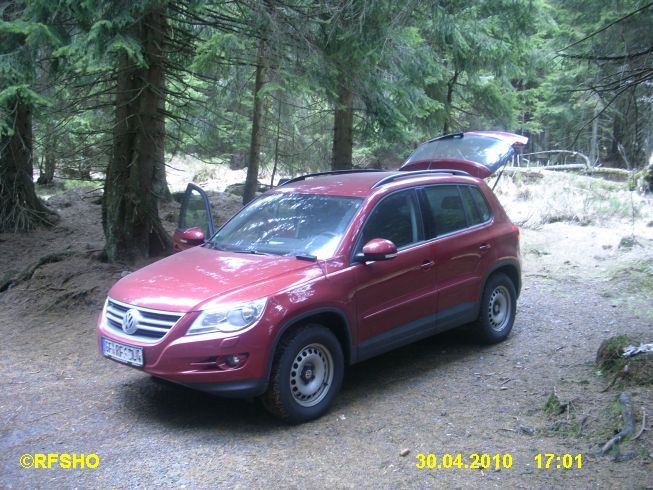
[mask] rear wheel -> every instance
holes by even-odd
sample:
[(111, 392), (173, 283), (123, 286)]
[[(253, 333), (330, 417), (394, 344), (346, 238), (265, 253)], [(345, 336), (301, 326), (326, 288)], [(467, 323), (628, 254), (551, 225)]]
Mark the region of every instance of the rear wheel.
[(490, 277), (487, 282), (482, 297), (479, 317), (476, 326), (477, 333), (483, 342), (490, 343), (496, 343), (505, 340), (508, 336), (513, 326), (516, 312), (516, 301), (517, 297), (514, 284), (507, 275), (499, 273)]
[(330, 330), (320, 325), (311, 324), (301, 327), (283, 338), (277, 350), (273, 363), (269, 389), (263, 396), (263, 403), (267, 410), (275, 416), (291, 423), (301, 423), (320, 417), (329, 410), (337, 393), (341, 387), (344, 368), (344, 361), (342, 349), (337, 339)]

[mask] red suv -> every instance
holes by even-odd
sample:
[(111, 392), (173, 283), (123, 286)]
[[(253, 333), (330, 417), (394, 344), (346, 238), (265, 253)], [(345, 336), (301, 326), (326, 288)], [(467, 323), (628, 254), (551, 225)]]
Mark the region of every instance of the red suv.
[(442, 169), (408, 172), (359, 171), (318, 173), (295, 178), (255, 199), (215, 233), (207, 195), (195, 185), (189, 185), (182, 206), (179, 228), (174, 237), (176, 254), (128, 275), (112, 287), (98, 322), (98, 343), (104, 356), (182, 385), (224, 396), (243, 397), (261, 396), (269, 412), (294, 424), (319, 417), (328, 410), (341, 386), (345, 367), (431, 335), (472, 322), (480, 339), (491, 343), (506, 339), (513, 325), (520, 286), (519, 232), (484, 181), (459, 170)]

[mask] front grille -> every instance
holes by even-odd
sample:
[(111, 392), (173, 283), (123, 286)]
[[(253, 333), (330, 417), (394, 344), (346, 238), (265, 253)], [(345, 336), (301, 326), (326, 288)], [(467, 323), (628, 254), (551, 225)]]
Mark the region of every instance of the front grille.
[[(125, 339), (132, 339), (147, 342), (155, 342), (162, 338), (177, 322), (184, 315), (181, 313), (169, 312), (138, 307), (119, 302), (110, 298), (107, 301), (105, 320), (106, 318), (106, 327), (113, 333)], [(132, 334), (125, 333), (122, 328), (123, 318), (129, 309), (137, 310), (139, 315), (138, 325), (136, 331)]]

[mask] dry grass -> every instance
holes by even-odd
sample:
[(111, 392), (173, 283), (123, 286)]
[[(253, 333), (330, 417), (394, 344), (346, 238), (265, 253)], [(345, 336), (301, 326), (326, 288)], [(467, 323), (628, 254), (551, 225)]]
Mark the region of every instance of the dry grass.
[(543, 172), (544, 176), (536, 181), (524, 178), (518, 174), (511, 177), (504, 176), (497, 187), (496, 193), (513, 221), (519, 225), (528, 228), (537, 228), (547, 223), (562, 222), (577, 223), (583, 225), (605, 225), (615, 220), (622, 222), (635, 222), (651, 217), (651, 198), (629, 191), (627, 183), (611, 182), (602, 179), (565, 173)]

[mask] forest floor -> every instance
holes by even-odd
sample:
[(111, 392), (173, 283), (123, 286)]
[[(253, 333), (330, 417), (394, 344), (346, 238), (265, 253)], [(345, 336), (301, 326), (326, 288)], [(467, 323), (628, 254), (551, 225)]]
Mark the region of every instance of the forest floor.
[[(6, 271), (21, 271), (48, 254), (51, 260), (35, 269), (31, 275), (0, 294), (0, 488), (123, 488), (165, 486), (176, 487), (261, 488), (266, 487), (333, 488), (653, 488), (653, 385), (633, 385), (621, 380), (610, 387), (611, 379), (595, 367), (596, 351), (603, 340), (618, 333), (653, 342), (653, 203), (650, 198), (633, 197), (619, 184), (605, 184), (583, 177), (548, 175), (535, 182), (506, 178), (497, 191), (511, 217), (522, 226), (523, 288), (513, 333), (504, 344), (480, 347), (462, 329), (409, 346), (349, 368), (333, 410), (321, 419), (299, 426), (287, 426), (268, 416), (257, 401), (227, 400), (156, 382), (150, 376), (103, 359), (98, 352), (94, 325), (109, 287), (131, 268), (98, 261), (103, 242), (97, 189), (72, 189), (49, 198), (62, 217), (58, 226), (21, 235), (0, 234), (0, 280)], [(462, 454), (467, 464), (472, 453), (511, 454), (513, 466), (499, 471), (463, 468), (417, 469), (417, 454)], [(97, 469), (23, 469), (19, 463), (23, 453), (96, 453), (101, 460)], [(646, 412), (645, 432), (604, 457), (596, 451), (624, 426), (617, 397), (623, 390), (631, 396), (637, 433)], [(540, 453), (583, 455), (581, 469), (538, 469), (534, 457)], [(220, 221), (239, 208), (238, 198), (214, 193)], [(161, 213), (168, 229), (174, 229), (176, 204), (167, 205)], [(560, 403), (560, 410), (546, 410), (553, 394)]]

